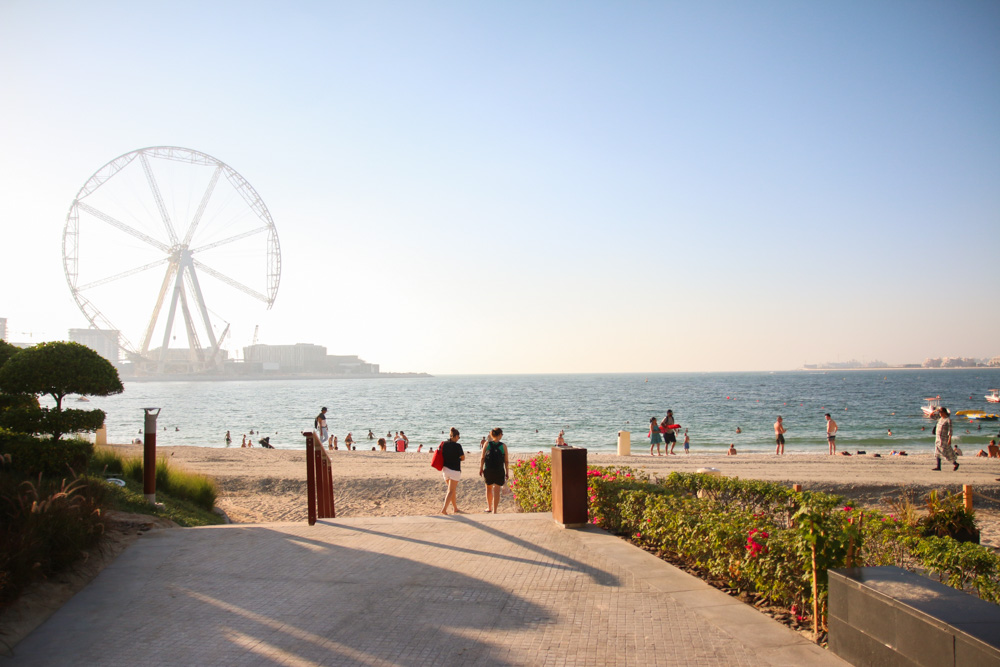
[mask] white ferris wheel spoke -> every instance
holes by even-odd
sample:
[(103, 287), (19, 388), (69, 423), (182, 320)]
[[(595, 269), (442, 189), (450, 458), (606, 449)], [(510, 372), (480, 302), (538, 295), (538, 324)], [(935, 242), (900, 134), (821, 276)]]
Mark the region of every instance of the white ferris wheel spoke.
[(243, 239), (269, 230), (269, 226), (264, 226), (218, 241), (196, 248), (189, 250), (192, 254), (205, 251), (217, 247)]
[(129, 234), (138, 239), (164, 252), (169, 253), (171, 249), (169, 246), (137, 230), (101, 211), (83, 202), (77, 202), (78, 208), (124, 232)]
[(210, 267), (199, 261), (192, 259), (192, 264), (201, 270), (219, 280), (265, 303), (269, 301), (266, 296)]
[(164, 258), (154, 262), (122, 272), (118, 274), (94, 281), (85, 285), (75, 288), (79, 291), (84, 291), (145, 271), (156, 267), (169, 261), (169, 258)]
[(177, 245), (178, 239), (162, 198), (148, 159), (145, 154), (140, 154), (140, 161), (144, 171), (152, 194), (172, 244)]
[(214, 171), (209, 183), (193, 218), (185, 235), (182, 245), (186, 247), (189, 245), (202, 217), (215, 188), (222, 170), (222, 166), (218, 166)]

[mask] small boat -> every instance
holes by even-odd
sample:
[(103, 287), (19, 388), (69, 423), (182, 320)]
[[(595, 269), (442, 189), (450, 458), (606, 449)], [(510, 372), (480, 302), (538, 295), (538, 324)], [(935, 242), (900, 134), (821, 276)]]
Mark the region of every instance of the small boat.
[(926, 404), (921, 408), (925, 417), (931, 418), (935, 418), (939, 416), (938, 412), (941, 406), (941, 400), (939, 394), (938, 396), (926, 398), (924, 400)]
[(89, 400), (87, 397), (83, 396), (79, 396), (76, 400), (79, 402), (89, 402)]
[(990, 403), (1000, 403), (1000, 389), (989, 389), (989, 393), (985, 396), (986, 401)]

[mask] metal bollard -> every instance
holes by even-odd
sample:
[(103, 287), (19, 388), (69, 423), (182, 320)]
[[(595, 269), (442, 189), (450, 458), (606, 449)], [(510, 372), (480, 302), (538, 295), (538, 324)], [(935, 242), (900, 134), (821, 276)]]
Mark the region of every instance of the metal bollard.
[(144, 454), (143, 471), (144, 493), (145, 499), (152, 504), (155, 504), (156, 454), (156, 448), (157, 418), (161, 408), (144, 408), (145, 413), (144, 422)]

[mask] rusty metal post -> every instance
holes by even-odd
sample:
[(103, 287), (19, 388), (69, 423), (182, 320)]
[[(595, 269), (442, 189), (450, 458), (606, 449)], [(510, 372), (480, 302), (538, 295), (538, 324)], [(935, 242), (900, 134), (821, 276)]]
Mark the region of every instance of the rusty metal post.
[(963, 495), (965, 511), (968, 512), (972, 512), (973, 508), (973, 489), (971, 485), (963, 485)]
[(314, 441), (316, 438), (313, 432), (302, 432), (306, 439), (307, 488), (308, 522), (310, 526), (316, 524), (317, 513), (315, 494), (316, 490), (316, 483), (314, 465)]
[(581, 527), (587, 525), (588, 515), (587, 476), (587, 449), (576, 447), (553, 447), (551, 455), (551, 477), (552, 511), (555, 522), (566, 528)]
[(144, 451), (143, 474), (144, 495), (146, 500), (155, 505), (156, 477), (156, 446), (157, 418), (161, 408), (144, 408), (145, 413), (144, 422)]
[(801, 492), (802, 490), (802, 485), (800, 484), (793, 484), (791, 489), (795, 492)]

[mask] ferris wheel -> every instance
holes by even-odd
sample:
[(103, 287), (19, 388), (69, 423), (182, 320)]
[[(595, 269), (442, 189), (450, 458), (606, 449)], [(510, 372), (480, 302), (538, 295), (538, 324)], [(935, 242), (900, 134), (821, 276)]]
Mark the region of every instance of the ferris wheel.
[(74, 299), (93, 328), (114, 333), (126, 356), (137, 364), (156, 364), (161, 372), (168, 361), (178, 362), (178, 354), (168, 354), (169, 348), (184, 349), (177, 339), (178, 310), (187, 342), (184, 362), (186, 370), (204, 370), (218, 365), (220, 348), (230, 329), (229, 319), (273, 306), (280, 280), (281, 258), (277, 233), (269, 211), (255, 189), (234, 169), (207, 154), (185, 148), (160, 146), (140, 149), (121, 155), (98, 169), (81, 187), (68, 210), (63, 237), (64, 272)]

